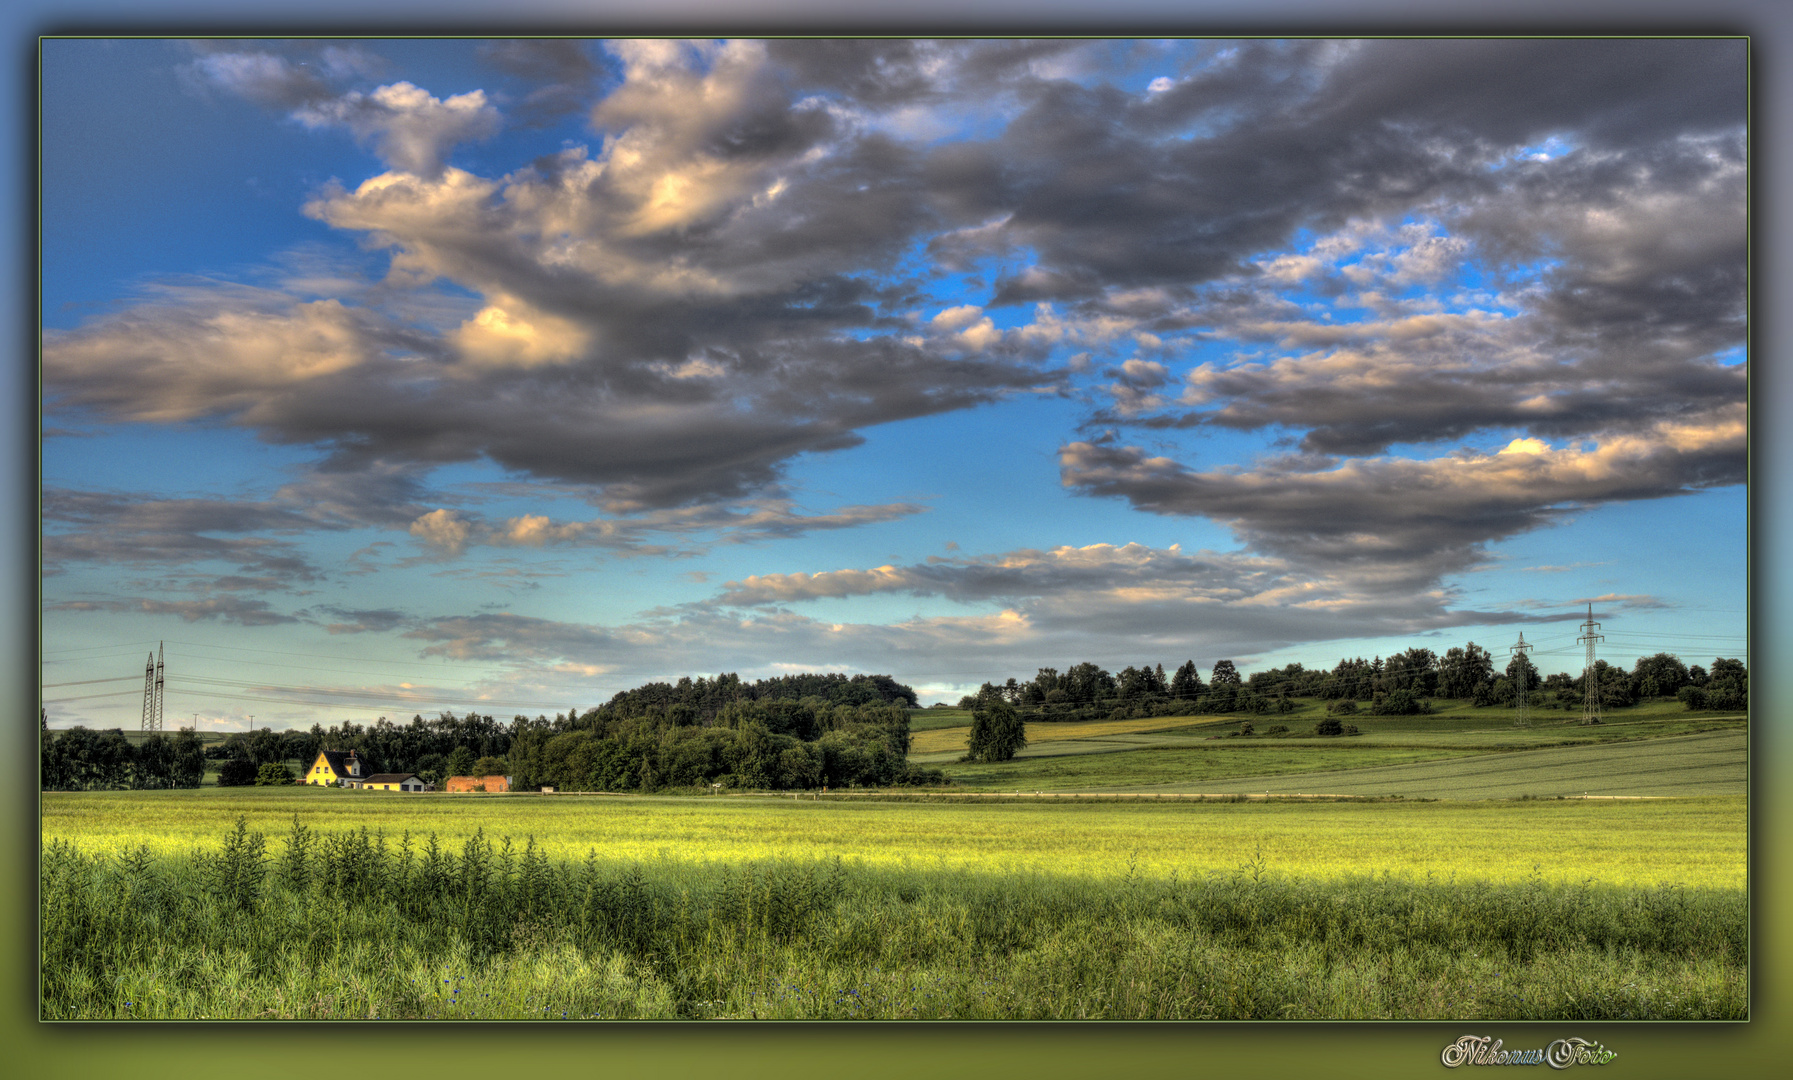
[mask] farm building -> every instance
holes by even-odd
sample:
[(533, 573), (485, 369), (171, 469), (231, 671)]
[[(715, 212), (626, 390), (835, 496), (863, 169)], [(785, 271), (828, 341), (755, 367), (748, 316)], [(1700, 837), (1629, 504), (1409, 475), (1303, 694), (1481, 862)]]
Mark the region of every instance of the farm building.
[(426, 784), (414, 773), (383, 773), (370, 776), (350, 782), (348, 786), (371, 790), (392, 790), (418, 792), (426, 790)]
[(332, 785), (351, 786), (349, 781), (359, 781), (363, 778), (362, 764), (357, 758), (354, 751), (340, 751), (322, 750), (301, 781), (306, 784), (328, 786)]
[(470, 792), (481, 790), (488, 792), (508, 792), (510, 788), (510, 778), (501, 774), (481, 777), (461, 776), (451, 777), (445, 782), (444, 790), (448, 792)]

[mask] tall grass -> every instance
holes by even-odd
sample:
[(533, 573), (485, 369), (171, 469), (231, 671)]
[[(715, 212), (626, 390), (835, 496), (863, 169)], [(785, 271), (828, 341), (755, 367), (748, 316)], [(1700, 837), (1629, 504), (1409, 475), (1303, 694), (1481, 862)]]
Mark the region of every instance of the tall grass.
[(1280, 874), (1261, 854), (1226, 872), (1160, 878), (1136, 869), (1107, 881), (1020, 869), (999, 873), (844, 866), (839, 860), (775, 860), (735, 864), (551, 859), (535, 841), (473, 835), (452, 849), (433, 836), (314, 830), (297, 820), (273, 843), (240, 821), (222, 843), (190, 854), (94, 853), (51, 840), (42, 857), (42, 1015), (47, 1018), (1172, 1018), (1745, 1019), (1747, 903), (1741, 890), (1618, 887), (1545, 881), (1465, 884), (1368, 876), (1319, 881)]

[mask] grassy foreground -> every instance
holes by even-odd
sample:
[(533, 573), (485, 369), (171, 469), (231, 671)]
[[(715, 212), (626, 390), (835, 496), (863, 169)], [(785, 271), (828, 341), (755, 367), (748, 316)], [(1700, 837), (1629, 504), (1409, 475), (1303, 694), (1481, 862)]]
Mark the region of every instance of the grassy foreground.
[(868, 865), (835, 858), (700, 862), (553, 859), (536, 843), (491, 842), (479, 831), (456, 847), (357, 830), (317, 833), (297, 819), (272, 843), (242, 823), (200, 852), (155, 855), (145, 846), (91, 852), (53, 838), (42, 860), (42, 1013), (47, 1019), (112, 1018), (1161, 1018), (1746, 1019), (1747, 901), (1742, 889), (1551, 882), (1539, 871), (1520, 881), (1439, 882), (1357, 873), (1317, 880), (1275, 871), (1259, 855), (1222, 873), (1149, 875), (1130, 859), (1109, 877)]

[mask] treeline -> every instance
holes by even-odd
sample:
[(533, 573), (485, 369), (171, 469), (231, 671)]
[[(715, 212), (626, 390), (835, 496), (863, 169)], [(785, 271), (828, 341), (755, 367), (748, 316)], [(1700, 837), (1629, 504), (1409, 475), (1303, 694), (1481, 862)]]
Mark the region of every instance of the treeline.
[(644, 791), (704, 787), (779, 789), (945, 783), (940, 771), (911, 768), (904, 759), (909, 746), (908, 708), (917, 700), (914, 690), (885, 675), (829, 674), (796, 674), (749, 683), (732, 674), (649, 684), (619, 693), (599, 707), (531, 718), (520, 715), (505, 724), (475, 712), (395, 723), (383, 717), (373, 723), (236, 734), (207, 752), (224, 763), (220, 774), (251, 783), (265, 765), (296, 759), (309, 766), (319, 750), (354, 751), (366, 772), (413, 772), (432, 784), (468, 769), (502, 771), (519, 791), (549, 786), (568, 791)]
[[(1491, 652), (1471, 642), (1439, 654), (1416, 647), (1388, 657), (1342, 659), (1329, 670), (1295, 663), (1242, 676), (1231, 659), (1216, 662), (1205, 681), (1193, 660), (1185, 662), (1167, 677), (1163, 663), (1127, 667), (1117, 675), (1089, 662), (1065, 669), (1043, 668), (1029, 681), (988, 682), (958, 703), (960, 708), (979, 709), (1000, 701), (1017, 709), (1026, 722), (1138, 718), (1192, 713), (1261, 715), (1291, 712), (1297, 699), (1317, 699), (1328, 704), (1328, 712), (1356, 712), (1361, 702), (1375, 715), (1411, 715), (1431, 712), (1433, 698), (1461, 699), (1480, 707), (1515, 705), (1522, 686), (1530, 707), (1578, 709), (1583, 705), (1584, 676), (1562, 672), (1543, 677), (1528, 656), (1520, 654), (1498, 669)], [(1710, 669), (1687, 665), (1670, 653), (1639, 658), (1630, 671), (1596, 660), (1595, 676), (1602, 708), (1620, 708), (1644, 700), (1677, 697), (1690, 709), (1741, 709), (1748, 701), (1748, 674), (1741, 660), (1717, 658)]]
[[(345, 722), (332, 726), (236, 733), (206, 748), (206, 757), (218, 762), (221, 782), (253, 783), (263, 767), (295, 760), (308, 768), (320, 750), (353, 751), (367, 772), (412, 772), (434, 783), (451, 774), (450, 763), (458, 754), (463, 761), (505, 757), (518, 727), (536, 722), (520, 715), (507, 724), (473, 711), (460, 716), (448, 710), (429, 720), (417, 714), (408, 722), (395, 722), (383, 717), (372, 723)], [(543, 718), (539, 722), (570, 730), (571, 722), (564, 713), (549, 721)]]
[(781, 790), (946, 783), (945, 774), (906, 762), (910, 742), (909, 711), (903, 704), (835, 704), (813, 697), (738, 700), (723, 706), (707, 724), (684, 703), (649, 707), (639, 715), (605, 708), (586, 715), (575, 730), (558, 732), (548, 724), (528, 723), (517, 730), (508, 755), (514, 786), (524, 790), (550, 785), (558, 790), (649, 791), (710, 787)]
[(711, 679), (684, 677), (676, 683), (657, 682), (620, 692), (596, 711), (606, 719), (647, 716), (661, 709), (682, 724), (714, 722), (726, 707), (743, 702), (797, 701), (813, 697), (831, 706), (894, 705), (914, 708), (918, 700), (914, 690), (886, 675), (798, 674), (746, 683), (730, 672)]
[(205, 754), (201, 741), (192, 731), (182, 730), (171, 737), (155, 733), (134, 744), (120, 729), (95, 731), (80, 726), (55, 732), (43, 731), (41, 736), (40, 789), (58, 791), (106, 790), (150, 790), (199, 787), (205, 773)]

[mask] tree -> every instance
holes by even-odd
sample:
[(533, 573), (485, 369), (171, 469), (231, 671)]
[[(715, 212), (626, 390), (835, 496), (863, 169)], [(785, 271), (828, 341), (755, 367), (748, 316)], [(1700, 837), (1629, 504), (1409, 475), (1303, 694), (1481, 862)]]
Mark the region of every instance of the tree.
[(1175, 670), (1170, 683), (1169, 693), (1175, 700), (1192, 708), (1205, 689), (1194, 661), (1190, 660)]
[(1414, 647), (1387, 659), (1378, 689), (1384, 689), (1390, 692), (1402, 689), (1410, 690), (1421, 697), (1436, 692), (1438, 680), (1438, 659), (1432, 651), (1424, 648)]
[(470, 748), (464, 745), (459, 745), (450, 753), (447, 763), (448, 775), (453, 776), (470, 776), (474, 774), (474, 770), (477, 760), (476, 756)]
[(996, 702), (974, 712), (969, 739), (968, 752), (964, 760), (970, 762), (994, 762), (1010, 760), (1026, 744), (1025, 724), (1017, 711), (1006, 703)]
[(427, 783), (433, 784), (441, 782), (447, 775), (452, 775), (447, 772), (447, 757), (439, 753), (427, 753), (418, 758), (415, 769), (418, 776)]
[(1743, 662), (1737, 659), (1717, 658), (1712, 665), (1707, 683), (1705, 687), (1709, 708), (1720, 709), (1738, 709), (1746, 706), (1748, 699), (1748, 672)]
[(205, 768), (203, 745), (196, 733), (191, 728), (182, 728), (173, 739), (171, 745), (172, 751), (171, 786), (178, 788), (198, 788), (201, 784)]
[(159, 733), (153, 733), (136, 747), (132, 765), (130, 786), (135, 789), (146, 790), (164, 789), (172, 787), (173, 755), (172, 748), (166, 737)]
[(1667, 653), (1657, 653), (1652, 656), (1640, 658), (1635, 662), (1631, 678), (1633, 695), (1641, 699), (1676, 695), (1682, 686), (1688, 685), (1691, 681), (1688, 669), (1675, 655)]
[(1441, 697), (1460, 698), (1486, 698), (1494, 678), (1494, 669), (1491, 654), (1470, 641), (1465, 649), (1449, 648), (1439, 665), (1437, 692)]
[(282, 762), (267, 762), (260, 766), (254, 778), (254, 785), (259, 786), (270, 786), (292, 783), (294, 778), (288, 766)]
[(218, 782), (218, 786), (247, 786), (256, 782), (258, 774), (256, 764), (247, 757), (239, 757), (226, 760), (220, 768)]
[(1521, 652), (1515, 654), (1506, 666), (1504, 674), (1507, 679), (1515, 688), (1522, 686), (1528, 691), (1539, 689), (1541, 682), (1541, 675), (1527, 654)]
[(471, 775), (479, 776), (506, 775), (506, 764), (503, 759), (493, 756), (485, 756), (480, 758), (473, 764)]

